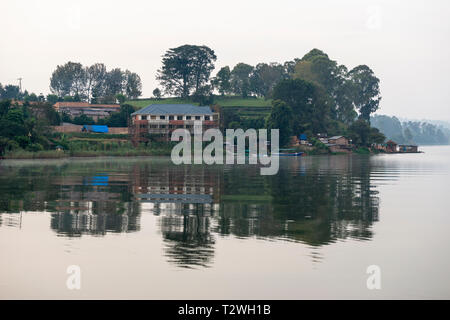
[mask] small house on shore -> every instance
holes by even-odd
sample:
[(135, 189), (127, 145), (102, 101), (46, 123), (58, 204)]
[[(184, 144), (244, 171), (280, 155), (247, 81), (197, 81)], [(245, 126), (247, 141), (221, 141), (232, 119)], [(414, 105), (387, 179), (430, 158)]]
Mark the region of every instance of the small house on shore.
[(328, 138), (328, 143), (331, 144), (341, 146), (348, 146), (349, 144), (349, 140), (343, 136), (334, 136), (330, 138)]
[(397, 152), (397, 148), (398, 144), (395, 142), (391, 140), (390, 140), (386, 142), (386, 152), (392, 153), (396, 153)]
[(397, 152), (406, 153), (417, 153), (418, 151), (418, 146), (416, 145), (399, 145), (399, 151)]

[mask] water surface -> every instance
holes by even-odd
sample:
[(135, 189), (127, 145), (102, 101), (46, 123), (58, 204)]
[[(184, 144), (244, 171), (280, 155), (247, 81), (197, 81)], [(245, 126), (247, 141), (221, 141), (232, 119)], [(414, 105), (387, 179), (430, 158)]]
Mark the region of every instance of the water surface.
[[(258, 166), (243, 165), (227, 166), (174, 166), (168, 158), (113, 158), (18, 161), (0, 161), (0, 298), (59, 298), (216, 299), (265, 299), (356, 298), (368, 299), (389, 298), (450, 298), (450, 192), (450, 147), (423, 147), (425, 153), (367, 156), (317, 156), (281, 159), (280, 170), (276, 176), (261, 176)], [(71, 265), (81, 266), (82, 290), (68, 290), (66, 268)], [(366, 268), (375, 264), (381, 268), (382, 290), (368, 290)]]

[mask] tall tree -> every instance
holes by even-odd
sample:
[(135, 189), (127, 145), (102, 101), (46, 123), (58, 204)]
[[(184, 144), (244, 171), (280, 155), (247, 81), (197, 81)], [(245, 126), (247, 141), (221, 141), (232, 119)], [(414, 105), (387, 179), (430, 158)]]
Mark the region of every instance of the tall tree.
[(105, 97), (104, 97), (107, 102), (113, 102), (115, 99), (115, 95), (123, 93), (124, 89), (125, 81), (124, 73), (122, 72), (120, 68), (115, 68), (108, 72), (106, 79)]
[(139, 75), (128, 70), (126, 70), (124, 75), (125, 79), (125, 92), (126, 96), (130, 99), (137, 99), (142, 93), (142, 84)]
[(92, 100), (94, 92), (96, 96), (103, 96), (105, 92), (105, 86), (107, 78), (107, 71), (106, 66), (102, 63), (96, 63), (86, 68), (86, 74), (87, 82), (86, 80), (87, 93), (86, 93), (88, 101)]
[(230, 83), (231, 77), (231, 71), (229, 67), (225, 66), (220, 69), (216, 76), (212, 81), (213, 86), (217, 89), (222, 96), (226, 94), (231, 92), (231, 81)]
[(156, 79), (159, 80), (164, 90), (168, 94), (174, 94), (183, 97), (188, 97), (193, 89), (196, 93), (208, 83), (211, 72), (214, 68), (214, 63), (217, 58), (213, 50), (206, 46), (184, 45), (179, 47), (168, 50), (163, 57), (161, 70), (158, 70)]
[(238, 63), (233, 69), (231, 73), (231, 83), (234, 94), (241, 95), (246, 98), (251, 92), (250, 81), (250, 76), (254, 70), (253, 66), (243, 63)]
[(6, 85), (3, 92), (2, 99), (13, 99), (20, 100), (21, 98), (20, 89), (18, 86), (14, 85)]
[(252, 90), (256, 95), (261, 96), (267, 98), (271, 93), (275, 85), (284, 79), (288, 78), (284, 68), (281, 64), (275, 63), (265, 64), (267, 63), (259, 63), (255, 68), (251, 76), (250, 81)]
[(56, 69), (52, 74), (50, 82), (50, 87), (51, 91), (61, 97), (66, 96), (72, 96), (77, 95), (81, 97), (85, 97), (86, 81), (87, 81), (86, 72), (85, 68), (79, 63), (69, 62), (61, 66), (59, 64)]
[(370, 115), (378, 110), (381, 97), (379, 85), (379, 80), (368, 66), (364, 65), (360, 65), (352, 69), (349, 73), (350, 80), (353, 87), (353, 100), (356, 107), (360, 114), (360, 118), (366, 121), (370, 122)]
[(293, 113), (292, 109), (284, 102), (280, 100), (274, 100), (272, 103), (272, 108), (271, 112), (266, 121), (266, 125), (267, 129), (279, 129), (279, 140), (281, 146), (286, 146), (289, 142), (290, 138), (293, 133), (293, 122), (292, 124)]
[(351, 123), (356, 117), (354, 110), (354, 105), (352, 93), (353, 92), (352, 85), (349, 81), (348, 70), (344, 65), (340, 65), (335, 61), (330, 59), (328, 55), (319, 49), (313, 49), (304, 56), (295, 66), (294, 78), (302, 79), (310, 82), (319, 87), (327, 98), (330, 104), (331, 117), (346, 123)]
[(283, 101), (291, 107), (293, 112), (294, 131), (299, 132), (309, 129), (309, 125), (313, 112), (313, 103), (315, 96), (315, 88), (313, 84), (300, 79), (296, 79), (294, 80), (286, 80), (282, 81), (274, 88), (273, 95), (274, 99)]

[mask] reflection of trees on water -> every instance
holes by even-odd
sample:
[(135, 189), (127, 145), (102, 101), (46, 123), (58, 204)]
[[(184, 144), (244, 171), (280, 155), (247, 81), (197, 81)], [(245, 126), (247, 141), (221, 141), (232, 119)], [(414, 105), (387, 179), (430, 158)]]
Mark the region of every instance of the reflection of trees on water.
[(46, 165), (40, 165), (34, 162), (20, 166), (2, 166), (0, 175), (2, 192), (0, 194), (0, 212), (5, 212), (12, 216), (24, 211), (42, 212), (44, 211), (51, 212), (51, 228), (61, 235), (76, 236), (87, 234), (103, 235), (108, 232), (131, 232), (139, 230), (139, 216), (140, 208), (138, 202), (132, 202), (132, 196), (129, 176), (125, 173), (130, 166), (120, 163), (112, 163), (108, 161), (96, 161), (87, 163), (73, 162), (56, 162)]
[[(295, 241), (318, 247), (345, 239), (369, 240), (373, 237), (372, 224), (379, 220), (377, 191), (371, 182), (371, 162), (363, 157), (336, 156), (332, 157), (307, 157), (300, 159), (281, 159), (280, 172), (274, 176), (261, 176), (257, 166), (174, 166), (167, 160), (110, 160), (53, 165), (0, 167), (0, 212), (51, 211), (51, 228), (60, 235), (77, 236), (84, 234), (103, 235), (109, 232), (131, 232), (140, 230), (140, 210), (148, 210), (158, 217), (159, 226), (164, 243), (164, 253), (168, 261), (180, 267), (209, 267), (213, 262), (216, 235), (245, 238), (254, 237)], [(0, 215), (0, 224), (6, 220)]]
[[(232, 234), (242, 237), (266, 237), (283, 238), (316, 246), (324, 245), (340, 239), (352, 238), (362, 240), (370, 239), (373, 235), (371, 229), (373, 222), (378, 220), (378, 202), (377, 193), (370, 181), (370, 162), (361, 158), (333, 157), (312, 157), (307, 159), (288, 159), (281, 167), (278, 175), (258, 178), (257, 167), (253, 173), (252, 168), (242, 171), (236, 170), (229, 173), (232, 178), (225, 179), (220, 210), (220, 215), (216, 231), (222, 234)], [(234, 184), (238, 177), (249, 183)]]
[(207, 267), (212, 263), (212, 259), (214, 255), (214, 239), (210, 231), (210, 221), (209, 217), (202, 214), (188, 215), (190, 214), (177, 215), (170, 214), (161, 216), (160, 225), (165, 244), (165, 254), (169, 261), (181, 267), (189, 268), (196, 267)]

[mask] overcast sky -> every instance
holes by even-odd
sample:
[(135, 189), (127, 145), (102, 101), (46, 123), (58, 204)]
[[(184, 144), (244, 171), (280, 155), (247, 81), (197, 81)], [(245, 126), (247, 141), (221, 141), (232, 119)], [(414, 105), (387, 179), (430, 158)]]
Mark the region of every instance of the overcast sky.
[(161, 64), (161, 57), (167, 49), (185, 44), (207, 45), (213, 49), (218, 57), (216, 71), (223, 66), (244, 62), (254, 65), (260, 62), (281, 62), (302, 56), (314, 47), (324, 51), (333, 59), (350, 68), (360, 64), (367, 64), (381, 80), (382, 102), (378, 113), (405, 117), (450, 120), (450, 0), (408, 1), (376, 1), (296, 0), (258, 1), (228, 0), (224, 1), (190, 0), (141, 1), (83, 0), (72, 1), (50, 0), (1, 0), (0, 37), (0, 84), (18, 84), (17, 77), (23, 77), (23, 88), (36, 93), (49, 93), (49, 78), (57, 65), (72, 61), (88, 65), (98, 62), (104, 62), (108, 69), (118, 67), (138, 73), (143, 81), (143, 97), (149, 97), (158, 84), (154, 77)]

